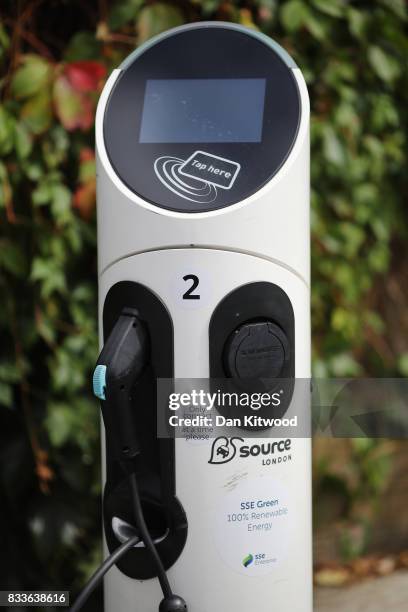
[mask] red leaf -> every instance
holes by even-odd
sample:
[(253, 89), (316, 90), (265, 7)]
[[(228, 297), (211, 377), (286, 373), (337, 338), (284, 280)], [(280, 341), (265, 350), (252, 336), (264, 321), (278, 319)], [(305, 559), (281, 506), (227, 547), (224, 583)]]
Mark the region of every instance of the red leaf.
[(80, 152), (79, 158), (81, 163), (84, 162), (90, 161), (95, 159), (95, 155), (94, 150), (89, 147), (83, 147)]
[(87, 130), (93, 125), (94, 115), (94, 105), (89, 95), (75, 90), (71, 85), (66, 76), (62, 75), (55, 80), (53, 93), (53, 97), (56, 113), (63, 126), (69, 131), (77, 129)]
[(74, 207), (77, 208), (80, 214), (85, 220), (89, 220), (92, 216), (95, 207), (96, 197), (96, 183), (95, 179), (91, 179), (77, 188), (74, 195)]
[(83, 92), (96, 91), (106, 74), (106, 69), (104, 65), (99, 62), (82, 60), (82, 61), (71, 62), (65, 66), (65, 73), (73, 89), (79, 92)]

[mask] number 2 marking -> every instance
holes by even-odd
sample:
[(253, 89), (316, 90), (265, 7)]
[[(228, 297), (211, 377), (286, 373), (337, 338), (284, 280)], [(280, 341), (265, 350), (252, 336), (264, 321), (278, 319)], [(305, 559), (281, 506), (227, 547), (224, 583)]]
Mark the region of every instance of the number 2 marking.
[(193, 281), (191, 285), (183, 295), (183, 299), (186, 300), (199, 300), (201, 296), (199, 294), (195, 294), (193, 293), (198, 286), (199, 284), (199, 277), (193, 274), (188, 274), (183, 277), (183, 279), (185, 282), (189, 281)]

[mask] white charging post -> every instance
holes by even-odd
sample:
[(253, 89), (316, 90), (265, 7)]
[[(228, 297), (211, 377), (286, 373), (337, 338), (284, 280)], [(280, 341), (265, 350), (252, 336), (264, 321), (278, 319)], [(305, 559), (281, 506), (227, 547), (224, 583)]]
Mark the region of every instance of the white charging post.
[[(246, 338), (255, 323), (265, 324), (273, 346), (274, 376), (310, 377), (309, 172), (309, 101), (303, 74), (283, 48), (257, 31), (226, 23), (199, 23), (171, 30), (145, 43), (112, 72), (100, 98), (96, 123), (100, 326), (102, 341), (123, 307), (137, 308), (151, 335), (153, 377), (198, 378), (239, 375), (241, 365), (224, 354), (234, 333)], [(141, 489), (146, 498), (146, 515), (157, 521), (157, 546), (176, 592), (183, 595), (191, 612), (312, 611), (311, 494), (311, 439), (305, 438), (248, 440), (242, 431), (242, 440), (227, 441), (231, 454), (211, 462), (212, 443), (192, 444), (182, 439), (148, 442), (146, 464), (141, 473)], [(160, 594), (158, 582), (140, 546), (125, 562), (112, 570), (105, 580), (105, 612), (156, 612)], [(116, 547), (112, 517), (127, 512), (126, 494), (107, 450), (104, 456), (106, 486), (104, 508), (105, 535), (108, 549)], [(144, 382), (143, 393), (154, 401), (155, 383)], [(146, 409), (146, 421), (156, 409), (154, 403)], [(270, 444), (259, 451), (251, 447), (261, 442)]]

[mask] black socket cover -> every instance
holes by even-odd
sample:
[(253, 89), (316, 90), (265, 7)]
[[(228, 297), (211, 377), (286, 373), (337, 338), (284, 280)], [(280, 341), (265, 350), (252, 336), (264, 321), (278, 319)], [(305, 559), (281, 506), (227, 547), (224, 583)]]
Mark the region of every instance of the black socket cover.
[(225, 346), (224, 361), (228, 376), (239, 379), (246, 378), (254, 379), (271, 378), (276, 378), (280, 376), (290, 358), (290, 349), (288, 340), (286, 335), (280, 327), (271, 321), (246, 322), (236, 329), (231, 335)]

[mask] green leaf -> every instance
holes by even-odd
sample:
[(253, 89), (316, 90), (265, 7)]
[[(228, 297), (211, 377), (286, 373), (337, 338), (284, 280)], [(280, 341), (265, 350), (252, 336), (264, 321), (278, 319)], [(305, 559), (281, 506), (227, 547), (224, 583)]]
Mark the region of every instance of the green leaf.
[(399, 357), (398, 364), (399, 369), (402, 376), (407, 377), (408, 377), (408, 352), (406, 352)]
[(42, 177), (44, 173), (44, 169), (42, 165), (37, 162), (32, 160), (32, 158), (29, 158), (24, 165), (24, 169), (27, 177), (30, 181), (36, 182), (39, 181)]
[(27, 271), (25, 255), (24, 251), (21, 249), (20, 245), (14, 243), (9, 240), (3, 239), (5, 240), (0, 240), (0, 250), (1, 254), (0, 263), (0, 267), (6, 270), (15, 276), (21, 278), (26, 276)]
[(181, 25), (185, 22), (184, 15), (178, 7), (162, 3), (157, 3), (145, 7), (142, 10), (137, 21), (138, 37), (139, 44), (160, 33), (170, 28)]
[(91, 158), (81, 162), (79, 170), (79, 180), (81, 183), (85, 183), (95, 178), (96, 170), (95, 159)]
[(0, 47), (6, 51), (9, 47), (10, 43), (10, 39), (8, 34), (4, 26), (0, 22)]
[(300, 0), (290, 0), (286, 2), (281, 9), (280, 16), (281, 21), (286, 30), (291, 33), (299, 30), (303, 26), (304, 26), (309, 15), (309, 10), (305, 3)]
[(9, 385), (5, 383), (0, 381), (0, 405), (2, 405), (8, 408), (12, 408), (13, 398), (12, 387)]
[(144, 0), (121, 0), (112, 7), (108, 20), (110, 28), (115, 31), (121, 28), (128, 23), (135, 20), (138, 12), (142, 6)]
[(360, 39), (364, 37), (369, 19), (369, 15), (362, 11), (356, 9), (350, 6), (347, 11), (347, 15), (349, 26), (350, 31), (354, 36), (355, 38)]
[(372, 116), (373, 126), (376, 131), (384, 129), (387, 126), (398, 126), (401, 121), (398, 110), (398, 107), (391, 96), (384, 94), (380, 94), (372, 97)]
[(39, 334), (47, 343), (51, 344), (55, 343), (57, 332), (53, 321), (49, 319), (42, 315), (37, 321), (36, 327)]
[(388, 54), (386, 54), (379, 46), (371, 46), (368, 50), (368, 59), (373, 69), (381, 79), (388, 83), (392, 83), (401, 73), (401, 65), (397, 60)]
[(330, 125), (326, 125), (324, 131), (323, 135), (324, 139), (323, 142), (323, 148), (326, 159), (332, 163), (339, 166), (343, 165), (345, 161), (345, 157), (344, 148), (337, 135), (335, 131)]
[(4, 107), (5, 106), (0, 106), (0, 154), (5, 155), (11, 152), (13, 148), (14, 142), (14, 134), (15, 120), (10, 114)]
[(21, 123), (16, 123), (15, 128), (14, 134), (15, 140), (15, 148), (18, 156), (21, 160), (27, 158), (30, 154), (32, 150), (33, 141), (31, 135), (28, 130), (24, 124), (20, 122)]
[(328, 23), (327, 19), (321, 17), (316, 15), (316, 16), (309, 12), (305, 19), (305, 25), (312, 35), (318, 40), (326, 40), (328, 35)]
[(347, 353), (339, 353), (332, 359), (331, 363), (331, 367), (334, 375), (338, 377), (358, 376), (361, 372), (361, 367), (359, 363), (357, 363), (353, 356)]
[(45, 259), (35, 258), (33, 262), (32, 267), (31, 276), (32, 280), (42, 280), (46, 278), (51, 272), (52, 267), (52, 263)]
[(346, 3), (342, 0), (313, 0), (313, 5), (320, 11), (324, 13), (333, 17), (340, 17), (344, 16)]
[(22, 65), (18, 68), (13, 77), (11, 83), (11, 90), (16, 99), (24, 99), (37, 94), (47, 86), (50, 80), (52, 73), (51, 67), (48, 61), (41, 57), (36, 55), (27, 55), (23, 57)]
[(48, 130), (52, 121), (52, 109), (50, 93), (46, 88), (35, 96), (29, 99), (24, 105), (21, 112), (21, 117), (25, 124), (34, 134), (38, 135), (42, 134)]
[(51, 170), (59, 168), (67, 159), (70, 143), (69, 137), (67, 132), (62, 125), (56, 124), (51, 128), (47, 134), (47, 138), (43, 140), (42, 153), (43, 151), (43, 159), (47, 167)]
[(39, 281), (41, 284), (41, 294), (45, 299), (55, 292), (65, 294), (66, 290), (66, 282), (63, 270), (52, 260), (36, 257), (33, 261), (31, 272), (31, 279), (34, 281)]
[(69, 440), (71, 432), (71, 408), (69, 405), (52, 403), (48, 408), (48, 414), (45, 422), (51, 442), (54, 447), (58, 448), (64, 445)]
[(79, 389), (83, 386), (85, 378), (85, 373), (83, 370), (77, 359), (77, 355), (75, 355), (76, 359), (73, 359), (71, 354), (64, 348), (59, 348), (56, 354), (56, 358), (52, 364), (53, 385), (56, 390), (63, 391), (63, 390), (72, 392)]
[(405, 21), (407, 16), (406, 4), (405, 0), (380, 0), (381, 4), (383, 4), (385, 8), (393, 12), (396, 16)]
[(32, 191), (32, 201), (35, 206), (42, 206), (50, 202), (52, 197), (52, 186), (46, 181), (41, 183)]
[(7, 57), (7, 53), (9, 48), (10, 43), (10, 39), (6, 30), (4, 26), (0, 22), (0, 61), (4, 61), (2, 60)]
[(382, 273), (386, 271), (389, 263), (390, 254), (387, 246), (382, 243), (377, 243), (371, 250), (368, 255), (368, 263), (372, 271)]
[(0, 162), (0, 207), (3, 208), (10, 204), (12, 200), (12, 191), (6, 166)]
[[(223, 0), (193, 0), (193, 3), (199, 6), (204, 16), (208, 15), (215, 12), (220, 6), (223, 2)], [(274, 2), (274, 0), (264, 0), (264, 4), (268, 5)]]
[(17, 366), (15, 362), (6, 362), (2, 361), (4, 362), (0, 362), (0, 380), (4, 382), (12, 383), (16, 383), (20, 381), (21, 377), (21, 372)]
[(71, 203), (72, 197), (71, 193), (67, 187), (63, 185), (59, 184), (52, 187), (52, 200), (51, 209), (54, 217), (57, 221), (58, 225), (60, 226), (65, 224), (71, 220)]
[(374, 233), (377, 239), (384, 242), (388, 241), (390, 238), (390, 228), (385, 219), (381, 217), (377, 217), (371, 220), (371, 225)]
[(345, 256), (352, 258), (356, 256), (360, 248), (364, 242), (366, 235), (364, 231), (358, 226), (352, 223), (345, 222), (343, 223), (339, 223), (338, 226), (339, 231), (343, 238), (343, 248), (342, 250)]
[(96, 39), (94, 33), (83, 31), (75, 34), (72, 38), (64, 54), (64, 58), (67, 62), (71, 62), (83, 60), (100, 60), (101, 56), (101, 42)]

